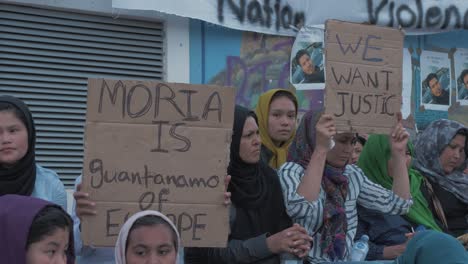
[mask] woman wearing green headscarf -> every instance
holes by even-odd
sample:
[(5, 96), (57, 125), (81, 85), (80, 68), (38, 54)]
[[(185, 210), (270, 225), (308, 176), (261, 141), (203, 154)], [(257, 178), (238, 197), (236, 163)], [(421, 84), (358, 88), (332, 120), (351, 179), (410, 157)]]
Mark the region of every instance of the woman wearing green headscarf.
[[(403, 216), (386, 215), (358, 207), (359, 220), (357, 233), (355, 237), (358, 240), (362, 234), (367, 234), (370, 238), (370, 248), (367, 260), (380, 259), (393, 259), (399, 256), (406, 249), (406, 240), (405, 233), (411, 232), (412, 226), (416, 227), (421, 225), (428, 229), (442, 231), (435, 221), (427, 202), (420, 190), (423, 179), (421, 175), (410, 167), (413, 150), (412, 144), (409, 142), (407, 152), (407, 164), (410, 183), (410, 190), (413, 200), (413, 204), (408, 214)], [(363, 149), (361, 155), (357, 164), (364, 172), (370, 180), (388, 189), (392, 188), (393, 180), (391, 176), (392, 172), (392, 168), (387, 166), (391, 157), (391, 147), (387, 135), (371, 135)]]

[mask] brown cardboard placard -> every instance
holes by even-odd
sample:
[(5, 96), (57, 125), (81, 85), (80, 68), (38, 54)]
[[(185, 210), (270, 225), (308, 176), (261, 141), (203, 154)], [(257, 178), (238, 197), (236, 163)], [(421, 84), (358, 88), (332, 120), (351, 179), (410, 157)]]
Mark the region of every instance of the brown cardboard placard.
[(404, 33), (399, 30), (390, 28), (331, 20), (327, 20), (325, 34), (326, 83), (325, 96), (325, 112), (333, 116), (338, 131), (343, 132), (376, 133), (388, 134), (397, 121), (396, 113), (400, 111), (401, 105), (403, 49)]
[(226, 247), (229, 228), (228, 219), (228, 209), (224, 204), (224, 179), (227, 170), (234, 112), (235, 89), (226, 87), (157, 82), (99, 79), (89, 79), (88, 84), (88, 99), (85, 138), (85, 155), (83, 173), (83, 189), (96, 202), (97, 216), (84, 218), (82, 225), (82, 236), (85, 245), (102, 246), (114, 246), (121, 226), (129, 216), (136, 212), (148, 209), (159, 210), (173, 220), (181, 235), (183, 246), (200, 247)]

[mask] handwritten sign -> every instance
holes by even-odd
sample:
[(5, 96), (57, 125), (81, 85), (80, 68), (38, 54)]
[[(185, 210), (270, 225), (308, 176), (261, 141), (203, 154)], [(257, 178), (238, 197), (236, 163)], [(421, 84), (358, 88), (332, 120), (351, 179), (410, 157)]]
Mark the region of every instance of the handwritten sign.
[(101, 246), (114, 246), (121, 227), (127, 218), (136, 212), (143, 210), (159, 210), (168, 216), (178, 228), (184, 246), (221, 247), (226, 245), (229, 226), (228, 221), (228, 209), (224, 204), (224, 180), (229, 160), (229, 150), (234, 112), (235, 89), (215, 86), (194, 85), (144, 81), (130, 81), (99, 79), (90, 79), (88, 83), (88, 99), (85, 138), (85, 156), (83, 174), (83, 188), (96, 202), (98, 216), (85, 218), (82, 224), (83, 241), (86, 245)]
[(334, 116), (338, 131), (348, 131), (364, 133), (383, 133), (387, 134), (396, 122), (396, 114), (401, 108), (403, 46), (404, 34), (398, 30), (375, 26), (350, 23), (333, 20), (328, 20), (326, 24), (326, 78), (325, 101), (325, 111)]

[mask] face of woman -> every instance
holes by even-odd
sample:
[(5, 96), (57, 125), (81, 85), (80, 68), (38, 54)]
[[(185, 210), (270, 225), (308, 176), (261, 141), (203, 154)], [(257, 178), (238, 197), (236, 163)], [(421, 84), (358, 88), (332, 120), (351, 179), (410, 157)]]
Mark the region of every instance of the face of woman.
[(463, 173), (467, 174), (468, 164), (466, 167), (462, 167), (464, 164), (467, 157), (466, 156), (465, 152), (463, 150), (461, 153), (461, 157), (460, 157), (457, 165), (456, 168), (460, 168), (465, 172)]
[(355, 136), (351, 133), (339, 133), (334, 136), (335, 146), (328, 152), (327, 157), (327, 161), (330, 165), (334, 167), (341, 168), (345, 166), (349, 161), (351, 157), (351, 153), (352, 153), (355, 141)]
[(171, 230), (166, 226), (162, 224), (156, 224), (158, 225), (146, 226), (141, 226), (136, 228), (129, 234), (126, 252), (126, 260), (127, 264), (151, 264), (155, 263), (162, 264), (175, 264), (177, 257), (177, 251), (174, 244), (174, 238)]
[(45, 237), (41, 240), (37, 242), (30, 244), (27, 251), (26, 256), (26, 264), (65, 264), (67, 261), (67, 254), (69, 238), (69, 229), (58, 228), (50, 235)]
[(353, 149), (351, 156), (351, 164), (356, 164), (358, 162), (360, 154), (361, 154), (363, 148), (362, 144), (358, 141), (357, 141), (354, 146)]
[(275, 98), (270, 104), (268, 120), (268, 133), (275, 145), (279, 146), (286, 141), (291, 137), (295, 129), (296, 119), (296, 108), (294, 103), (288, 98), (284, 96), (280, 96), (282, 97)]
[(28, 150), (28, 132), (26, 127), (24, 123), (19, 119), (16, 116), (13, 112), (7, 111), (1, 111), (0, 114), (0, 165), (7, 166), (12, 166), (20, 160), (25, 156)]
[(239, 154), (240, 157), (245, 163), (252, 164), (259, 162), (260, 158), (261, 141), (260, 139), (259, 130), (256, 122), (253, 117), (248, 117), (245, 122), (244, 125), (242, 136), (240, 141)]
[(439, 155), (439, 160), (445, 174), (449, 174), (453, 172), (454, 169), (461, 165), (460, 160), (464, 158), (465, 145), (466, 137), (463, 135), (457, 134), (443, 150), (440, 156)]

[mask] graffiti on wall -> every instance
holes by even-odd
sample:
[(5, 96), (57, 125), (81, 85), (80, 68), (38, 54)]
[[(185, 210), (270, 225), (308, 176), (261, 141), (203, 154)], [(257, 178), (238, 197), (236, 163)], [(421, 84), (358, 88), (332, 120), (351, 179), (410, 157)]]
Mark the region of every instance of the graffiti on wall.
[[(260, 94), (270, 89), (277, 88), (293, 88), (289, 82), (290, 66), (290, 56), (294, 38), (290, 37), (275, 36), (250, 32), (244, 32), (242, 36), (242, 40), (240, 56), (226, 56), (226, 67), (212, 78), (208, 83), (237, 87), (237, 92), (236, 103), (247, 107), (254, 108)], [(323, 90), (308, 90), (306, 91), (297, 91), (299, 103), (300, 112), (304, 112), (310, 109), (321, 109), (323, 101)]]

